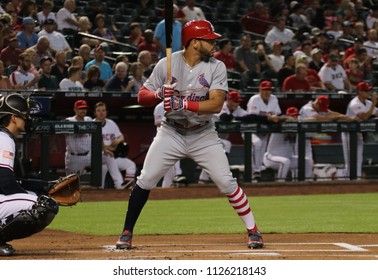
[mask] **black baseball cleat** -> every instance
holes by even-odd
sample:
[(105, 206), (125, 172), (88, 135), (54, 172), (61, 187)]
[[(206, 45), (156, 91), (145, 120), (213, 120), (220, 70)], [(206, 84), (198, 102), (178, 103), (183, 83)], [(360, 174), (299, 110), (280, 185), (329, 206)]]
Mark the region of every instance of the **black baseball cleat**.
[(1, 243), (0, 248), (0, 256), (12, 256), (14, 254), (15, 250), (11, 245), (5, 243)]
[(249, 231), (248, 232), (248, 241), (247, 246), (248, 244), (248, 248), (254, 249), (258, 249), (263, 248), (264, 245), (262, 236), (260, 232), (255, 230), (256, 231), (251, 230)]
[(132, 248), (132, 234), (130, 231), (126, 230), (124, 230), (121, 235), (120, 235), (118, 240), (116, 243), (116, 249), (126, 249), (128, 250)]

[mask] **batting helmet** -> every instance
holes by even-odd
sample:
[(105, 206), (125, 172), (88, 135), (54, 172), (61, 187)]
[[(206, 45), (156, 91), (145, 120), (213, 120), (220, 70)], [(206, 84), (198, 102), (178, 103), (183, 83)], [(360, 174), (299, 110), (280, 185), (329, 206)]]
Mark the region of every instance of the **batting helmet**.
[(30, 110), (28, 100), (21, 96), (20, 94), (14, 93), (15, 94), (10, 94), (6, 96), (0, 95), (0, 119), (6, 116), (7, 115), (15, 115), (26, 120), (30, 119), (29, 112)]
[(214, 28), (210, 22), (206, 20), (192, 20), (185, 24), (182, 30), (182, 44), (183, 46), (187, 46), (188, 42), (192, 39), (203, 39), (207, 40), (216, 39), (220, 38), (222, 36), (219, 34), (214, 32)]

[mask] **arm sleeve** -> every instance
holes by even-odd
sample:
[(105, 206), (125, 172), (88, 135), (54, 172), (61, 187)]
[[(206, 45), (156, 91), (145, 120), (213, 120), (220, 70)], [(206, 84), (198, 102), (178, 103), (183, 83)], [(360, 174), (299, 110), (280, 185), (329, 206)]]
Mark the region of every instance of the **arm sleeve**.
[(150, 107), (154, 106), (159, 102), (162, 100), (156, 98), (155, 93), (154, 91), (151, 91), (147, 89), (147, 88), (143, 86), (140, 90), (138, 94), (138, 103), (143, 106)]

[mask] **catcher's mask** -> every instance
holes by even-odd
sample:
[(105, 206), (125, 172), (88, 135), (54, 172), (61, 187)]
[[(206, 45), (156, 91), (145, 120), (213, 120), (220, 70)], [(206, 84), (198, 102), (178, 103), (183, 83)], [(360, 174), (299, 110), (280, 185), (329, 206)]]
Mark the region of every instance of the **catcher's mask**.
[(29, 131), (31, 127), (32, 122), (32, 118), (30, 116), (30, 102), (31, 102), (29, 97), (25, 98), (19, 94), (18, 93), (14, 93), (6, 96), (2, 95), (0, 95), (0, 119), (8, 115), (15, 115), (21, 118), (25, 121), (25, 131)]

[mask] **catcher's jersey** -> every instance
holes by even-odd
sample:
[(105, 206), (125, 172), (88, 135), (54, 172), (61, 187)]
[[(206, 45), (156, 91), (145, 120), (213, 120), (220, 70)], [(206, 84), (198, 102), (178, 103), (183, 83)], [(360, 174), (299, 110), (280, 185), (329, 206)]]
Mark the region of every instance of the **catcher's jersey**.
[(122, 135), (122, 134), (118, 126), (113, 120), (105, 118), (105, 123), (102, 128), (102, 136), (104, 145), (108, 146), (116, 139)]
[[(356, 96), (349, 102), (346, 113), (347, 116), (353, 117), (359, 114), (367, 112), (370, 108), (372, 103), (370, 100), (366, 100), (365, 103), (365, 104), (361, 102), (359, 98)], [(378, 110), (378, 108), (375, 107), (373, 110), (372, 115), (373, 115), (377, 114)]]
[[(70, 135), (66, 135), (66, 150), (70, 153), (79, 154), (83, 154), (89, 152), (91, 148), (91, 134), (68, 134)], [(78, 121), (75, 116), (70, 117), (66, 118), (67, 121), (71, 121), (76, 122)], [(83, 121), (92, 121), (92, 118), (85, 116)]]
[[(219, 90), (228, 91), (227, 75), (227, 71), (224, 63), (214, 58), (210, 58), (209, 62), (202, 61), (191, 69), (184, 60), (182, 51), (179, 51), (172, 54), (172, 84), (177, 83), (175, 90), (175, 95), (185, 100), (198, 102), (209, 99), (209, 91), (214, 90)], [(176, 121), (177, 122), (184, 126), (189, 127), (211, 121), (212, 115), (204, 114), (203, 115), (193, 112), (185, 110), (179, 111), (171, 111), (165, 113), (165, 118)], [(150, 91), (155, 91), (165, 84), (167, 84), (167, 62), (165, 57), (158, 62), (149, 78), (143, 85)]]
[(247, 110), (248, 114), (261, 115), (265, 116), (272, 115), (279, 115), (281, 114), (281, 110), (278, 102), (278, 98), (274, 95), (270, 95), (268, 103), (265, 103), (262, 98), (260, 94), (256, 94), (250, 98), (247, 104)]
[(0, 151), (0, 167), (1, 167), (7, 168), (13, 171), (15, 155), (15, 143), (11, 137), (6, 133), (2, 131), (0, 131), (0, 144), (1, 142)]

